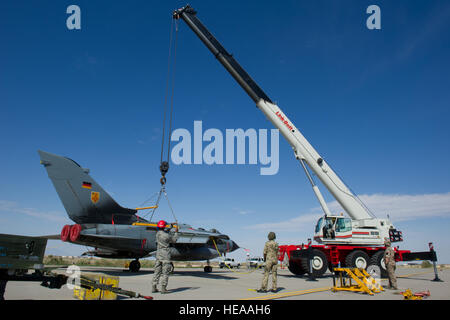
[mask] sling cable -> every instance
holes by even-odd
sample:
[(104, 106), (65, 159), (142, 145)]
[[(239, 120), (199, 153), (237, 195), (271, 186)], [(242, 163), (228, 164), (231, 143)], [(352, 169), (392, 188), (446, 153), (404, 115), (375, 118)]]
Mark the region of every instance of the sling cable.
[[(161, 187), (155, 206), (152, 211), (150, 221), (152, 221), (153, 216), (157, 208), (162, 195), (164, 195), (167, 201), (173, 217), (174, 217), (177, 227), (178, 223), (166, 192), (165, 186), (167, 181), (166, 176), (169, 169), (170, 152), (173, 117), (174, 92), (176, 61), (176, 54), (178, 34), (178, 23), (172, 19), (170, 35), (169, 51), (168, 56), (168, 62), (164, 106), (163, 125), (161, 146), (160, 165), (159, 167), (161, 175), (160, 181)], [(164, 148), (166, 137), (166, 122), (168, 122), (167, 141), (167, 160), (164, 160)], [(175, 38), (174, 35), (174, 29), (175, 31)]]

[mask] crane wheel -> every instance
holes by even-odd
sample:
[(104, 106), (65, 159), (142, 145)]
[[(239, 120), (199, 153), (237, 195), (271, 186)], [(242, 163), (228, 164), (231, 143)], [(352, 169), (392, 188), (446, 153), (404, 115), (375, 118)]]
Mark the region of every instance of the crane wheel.
[[(312, 254), (313, 254), (312, 263), (312, 269), (313, 275), (315, 278), (320, 277), (327, 271), (328, 267), (328, 261), (326, 256), (325, 253), (320, 250), (316, 249), (313, 249)], [(303, 269), (307, 271), (309, 274), (309, 269), (310, 261), (307, 257), (305, 258), (301, 258), (301, 264)]]
[(301, 264), (294, 260), (291, 260), (290, 258), (288, 266), (289, 271), (295, 275), (300, 276), (301, 276), (306, 273), (306, 271), (302, 266)]
[(381, 274), (381, 278), (386, 278), (388, 275), (386, 268), (386, 267), (383, 260), (384, 252), (385, 251), (381, 250), (372, 255), (372, 256), (370, 259), (370, 265), (375, 265), (379, 267), (380, 269)]
[(346, 267), (351, 268), (359, 268), (366, 269), (370, 264), (370, 262), (369, 255), (365, 252), (361, 250), (356, 250), (351, 252), (347, 255), (345, 259), (345, 263)]

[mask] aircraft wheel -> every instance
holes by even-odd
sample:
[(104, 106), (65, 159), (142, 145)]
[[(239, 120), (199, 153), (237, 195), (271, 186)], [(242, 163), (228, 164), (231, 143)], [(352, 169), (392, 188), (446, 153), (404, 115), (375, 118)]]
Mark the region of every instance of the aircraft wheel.
[(129, 270), (131, 272), (137, 272), (139, 271), (141, 266), (139, 260), (135, 260), (131, 262), (130, 261)]
[(212, 272), (212, 267), (210, 266), (205, 266), (204, 268), (204, 272), (208, 273), (211, 272)]

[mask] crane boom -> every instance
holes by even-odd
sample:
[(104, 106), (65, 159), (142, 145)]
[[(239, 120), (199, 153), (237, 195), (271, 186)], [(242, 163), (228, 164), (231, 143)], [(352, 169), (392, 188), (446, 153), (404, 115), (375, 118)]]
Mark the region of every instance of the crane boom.
[(352, 219), (359, 220), (373, 219), (372, 215), (355, 195), (350, 190), (289, 119), (281, 110), (264, 92), (257, 84), (202, 23), (197, 17), (194, 8), (187, 6), (174, 11), (173, 16), (176, 19), (182, 19), (200, 39), (238, 83), (256, 104), (256, 105), (265, 115), (272, 124), (278, 129), (294, 150), (295, 156), (301, 163), (313, 187), (313, 189), (326, 215), (330, 215), (330, 212), (320, 192), (310, 176), (304, 162), (310, 168), (330, 192)]

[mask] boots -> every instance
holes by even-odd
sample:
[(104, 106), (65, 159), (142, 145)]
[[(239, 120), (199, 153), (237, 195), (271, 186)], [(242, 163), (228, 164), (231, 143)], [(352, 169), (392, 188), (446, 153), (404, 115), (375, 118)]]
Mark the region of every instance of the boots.
[(162, 294), (166, 294), (170, 292), (168, 290), (167, 292), (166, 286), (162, 286), (160, 292)]
[(152, 285), (152, 293), (154, 293), (158, 292), (157, 286), (156, 285)]

